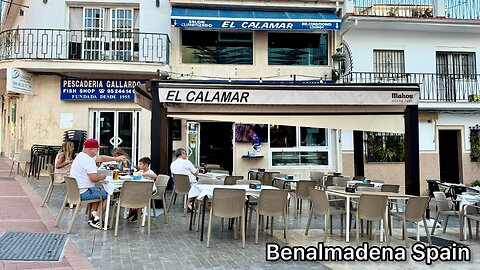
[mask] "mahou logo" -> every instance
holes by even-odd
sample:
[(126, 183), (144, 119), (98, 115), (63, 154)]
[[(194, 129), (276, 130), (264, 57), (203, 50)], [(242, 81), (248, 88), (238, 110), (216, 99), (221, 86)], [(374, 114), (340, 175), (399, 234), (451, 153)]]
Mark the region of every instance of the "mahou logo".
[(405, 93), (392, 93), (391, 96), (393, 102), (396, 103), (404, 103), (413, 101), (414, 96), (413, 94)]

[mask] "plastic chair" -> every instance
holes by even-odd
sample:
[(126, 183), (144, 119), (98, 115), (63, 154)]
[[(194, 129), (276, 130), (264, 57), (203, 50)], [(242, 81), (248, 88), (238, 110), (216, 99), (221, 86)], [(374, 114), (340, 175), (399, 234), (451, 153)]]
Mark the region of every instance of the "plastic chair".
[(398, 193), (399, 191), (399, 189), (400, 185), (387, 184), (383, 184), (380, 191), (383, 192), (387, 192)]
[(324, 189), (323, 188), (323, 184), (324, 186), (323, 180), (324, 176), (324, 172), (321, 172), (314, 171), (310, 172), (310, 178), (311, 180), (316, 182), (317, 187)]
[(398, 213), (400, 212), (391, 212), (392, 216), (398, 217), (403, 219), (403, 225), (402, 236), (405, 241), (405, 246), (408, 247), (408, 238), (407, 221), (414, 222), (418, 222), (423, 221), (425, 232), (430, 246), (432, 245), (431, 238), (429, 233), (428, 226), (426, 221), (425, 214), (429, 199), (426, 195), (422, 197), (410, 197), (405, 208), (404, 212)]
[(434, 196), (436, 203), (437, 209), (437, 213), (432, 229), (431, 235), (434, 235), (435, 230), (437, 222), (438, 222), (440, 215), (446, 215), (443, 228), (443, 233), (445, 233), (448, 222), (448, 220), (450, 216), (454, 216), (459, 217), (461, 220), (463, 216), (461, 212), (458, 212), (454, 210), (451, 210), (453, 205), (452, 201), (447, 200), (445, 193), (438, 191), (439, 192), (434, 192)]
[(357, 181), (362, 181), (366, 179), (365, 176), (354, 176), (352, 179), (352, 180)]
[(260, 216), (272, 217), (271, 227), (270, 227), (272, 236), (273, 234), (273, 229), (274, 221), (273, 217), (278, 216), (282, 216), (284, 223), (284, 233), (286, 241), (286, 244), (288, 244), (288, 229), (287, 210), (288, 190), (268, 190), (266, 189), (261, 191), (258, 204), (256, 208), (256, 238), (255, 243), (258, 244), (258, 240), (259, 224)]
[(26, 174), (26, 166), (29, 161), (30, 163), (30, 150), (23, 150), (20, 152), (14, 153), (13, 156), (12, 164), (9, 176), (11, 176), (12, 172), (16, 162), (17, 166), (17, 175), (19, 172), (21, 163), (25, 163), (25, 165), (23, 173), (24, 177)]
[(267, 185), (272, 186), (274, 175), (278, 174), (280, 172), (263, 172), (263, 177), (260, 179), (259, 179), (262, 183), (262, 185)]
[(197, 182), (197, 184), (201, 184), (216, 185), (222, 185), (225, 184), (221, 181), (216, 179), (206, 178), (199, 178)]
[(211, 173), (215, 173), (224, 174), (230, 175), (229, 171), (225, 170), (214, 169), (210, 170)]
[(166, 225), (168, 223), (167, 219), (166, 200), (166, 195), (165, 197), (166, 189), (167, 185), (170, 178), (168, 175), (161, 175), (161, 174), (157, 176), (155, 183), (157, 190), (156, 194), (151, 197), (153, 208), (153, 213), (156, 218), (156, 214), (155, 199), (161, 199), (162, 201), (164, 212), (164, 221)]
[(238, 180), (242, 180), (243, 178), (243, 176), (226, 176), (224, 180), (224, 185), (235, 185)]
[(307, 223), (306, 229), (305, 231), (305, 235), (308, 235), (312, 217), (313, 215), (318, 216), (325, 216), (325, 232), (323, 242), (327, 241), (326, 240), (329, 225), (331, 234), (333, 228), (331, 219), (333, 215), (339, 214), (341, 218), (341, 236), (343, 236), (343, 225), (345, 210), (333, 208), (333, 210), (330, 206), (330, 202), (328, 199), (325, 191), (311, 188), (309, 190), (310, 198), (312, 205)]
[(334, 176), (332, 179), (334, 187), (335, 186), (345, 187), (347, 186), (347, 182), (351, 180), (350, 179), (346, 177), (338, 176)]
[[(476, 236), (477, 240), (479, 237), (479, 233), (480, 213), (480, 206), (478, 205), (467, 205), (467, 212), (465, 216), (467, 219), (469, 226), (470, 226), (471, 219), (476, 221)], [(463, 222), (461, 222), (461, 232), (463, 238)], [(471, 238), (472, 236), (471, 227), (469, 230), (469, 237)]]
[(356, 186), (356, 191), (361, 192), (378, 192), (378, 190), (373, 186), (358, 186), (357, 188)]
[(90, 203), (100, 202), (99, 210), (100, 220), (100, 226), (102, 226), (102, 198), (90, 200), (86, 200), (82, 201), (80, 198), (80, 194), (77, 182), (75, 178), (68, 177), (64, 176), (67, 192), (64, 201), (60, 208), (60, 211), (56, 219), (55, 226), (57, 227), (60, 222), (62, 216), (67, 202), (71, 205), (76, 205), (76, 207), (73, 215), (68, 226), (67, 233), (68, 235), (72, 229), (79, 212), (83, 205), (88, 204), (87, 211), (88, 215), (89, 213)]
[[(142, 208), (146, 207), (147, 209), (146, 213), (147, 217), (147, 233), (150, 234), (150, 227), (151, 223), (150, 212), (150, 203), (153, 183), (150, 181), (131, 181), (129, 180), (124, 182), (120, 194), (117, 204), (116, 208), (114, 212), (116, 216), (115, 221), (115, 229), (114, 236), (117, 236), (118, 232), (118, 228), (120, 212), (120, 207), (133, 208)], [(141, 220), (142, 219), (138, 218), (136, 223), (140, 224)]]
[(56, 186), (64, 186), (65, 184), (65, 182), (59, 183), (55, 181), (55, 177), (54, 168), (52, 164), (47, 164), (47, 170), (49, 174), (50, 179), (50, 183), (48, 188), (41, 206), (42, 207), (49, 201), (53, 191), (53, 188)]
[(191, 185), (189, 178), (187, 175), (175, 174), (174, 177), (174, 187), (172, 193), (171, 199), (168, 207), (167, 212), (169, 212), (173, 201), (176, 196), (179, 195), (184, 196), (184, 216), (186, 216), (187, 210), (187, 198)]
[[(369, 221), (378, 221), (383, 220), (383, 225), (384, 235), (388, 246), (388, 239), (386, 231), (387, 225), (386, 209), (388, 200), (388, 197), (383, 195), (374, 195), (362, 194), (360, 196), (356, 213), (356, 239), (358, 243), (360, 231), (358, 225), (361, 219)], [(369, 227), (372, 228), (372, 226)]]
[[(245, 248), (245, 210), (244, 212), (246, 191), (239, 189), (228, 189), (224, 188), (218, 189), (217, 188), (213, 190), (212, 202), (207, 233), (207, 247), (210, 247), (211, 232), (212, 222), (213, 216), (224, 218), (241, 218), (240, 224), (241, 228), (242, 240), (242, 248)], [(237, 230), (234, 222), (234, 228), (233, 228), (236, 240), (237, 236)]]
[(297, 184), (295, 191), (292, 195), (293, 196), (295, 200), (294, 201), (295, 212), (294, 214), (296, 219), (298, 212), (298, 208), (300, 208), (300, 215), (302, 212), (302, 208), (304, 199), (310, 202), (310, 196), (309, 189), (311, 188), (315, 188), (316, 184), (316, 181), (306, 180), (299, 180)]

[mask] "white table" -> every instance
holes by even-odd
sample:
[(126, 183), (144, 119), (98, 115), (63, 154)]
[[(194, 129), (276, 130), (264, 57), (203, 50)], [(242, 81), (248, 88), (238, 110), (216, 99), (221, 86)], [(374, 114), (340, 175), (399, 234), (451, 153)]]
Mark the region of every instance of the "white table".
[[(329, 195), (331, 195), (345, 198), (346, 202), (345, 204), (346, 210), (346, 240), (347, 244), (350, 240), (350, 205), (351, 199), (359, 199), (361, 194), (376, 195), (382, 195), (387, 196), (389, 200), (398, 199), (409, 199), (410, 195), (388, 192), (359, 192), (351, 193), (341, 190), (328, 190), (325, 192)], [(380, 241), (383, 241), (383, 229), (380, 232)], [(386, 217), (388, 217), (388, 207), (387, 205), (385, 212)], [(388, 224), (385, 224), (384, 227), (388, 229)], [(359, 225), (357, 223), (357, 230)]]
[[(261, 190), (266, 189), (279, 189), (271, 186), (262, 185), (260, 189), (250, 189), (248, 185), (227, 185), (229, 186), (221, 185), (193, 184), (190, 189), (188, 196), (190, 198), (196, 198), (200, 200), (204, 199), (202, 210), (202, 214), (201, 233), (200, 240), (203, 241), (204, 228), (205, 212), (205, 207), (207, 203), (207, 198), (212, 198), (214, 189), (218, 188), (233, 189), (246, 190), (247, 202), (249, 196), (259, 197)], [(189, 230), (192, 230), (193, 209), (192, 208)]]
[(358, 183), (365, 184), (363, 183), (368, 184), (373, 184), (375, 189), (379, 190), (380, 192), (382, 185), (383, 187), (383, 183), (375, 182), (366, 183), (362, 181), (358, 180), (349, 180), (351, 181), (347, 181), (347, 185), (348, 187), (352, 187), (356, 186), (354, 185)]
[(473, 205), (477, 203), (480, 203), (480, 194), (476, 195), (468, 194), (465, 193), (457, 196), (457, 201), (460, 201), (460, 208), (463, 213), (464, 222), (463, 224), (463, 239), (460, 240), (467, 240), (467, 231), (468, 229), (466, 213), (467, 215), (467, 206), (469, 205)]
[(474, 186), (476, 187), (467, 187), (467, 189), (469, 189), (475, 192), (476, 192), (480, 193), (480, 187), (478, 186)]

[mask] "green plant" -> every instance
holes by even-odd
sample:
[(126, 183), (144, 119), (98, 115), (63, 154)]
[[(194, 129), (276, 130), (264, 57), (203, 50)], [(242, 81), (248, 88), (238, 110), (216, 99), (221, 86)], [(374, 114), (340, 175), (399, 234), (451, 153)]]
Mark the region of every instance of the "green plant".
[(480, 130), (478, 129), (472, 129), (471, 127), (470, 133), (470, 137), (471, 151), (470, 155), (472, 163), (473, 162), (480, 162)]
[(475, 186), (480, 186), (480, 179), (477, 179), (473, 181), (472, 184), (473, 188)]
[(366, 132), (366, 148), (367, 152), (366, 157), (367, 162), (400, 162), (404, 161), (405, 154), (404, 149), (404, 140), (403, 135), (399, 134), (389, 133)]

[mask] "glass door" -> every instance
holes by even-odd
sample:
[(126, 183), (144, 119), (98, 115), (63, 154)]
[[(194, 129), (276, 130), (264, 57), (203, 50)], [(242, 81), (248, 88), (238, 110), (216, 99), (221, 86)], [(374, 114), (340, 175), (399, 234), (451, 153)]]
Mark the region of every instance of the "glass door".
[(136, 163), (138, 152), (138, 121), (139, 113), (134, 111), (93, 111), (91, 115), (92, 121), (92, 129), (90, 133), (99, 141), (100, 147), (99, 155), (111, 155), (113, 148), (121, 147), (128, 154), (133, 162)]
[(188, 157), (189, 160), (195, 165), (199, 166), (200, 158), (200, 123), (198, 122), (189, 122), (191, 121), (187, 122), (187, 144), (186, 149)]

